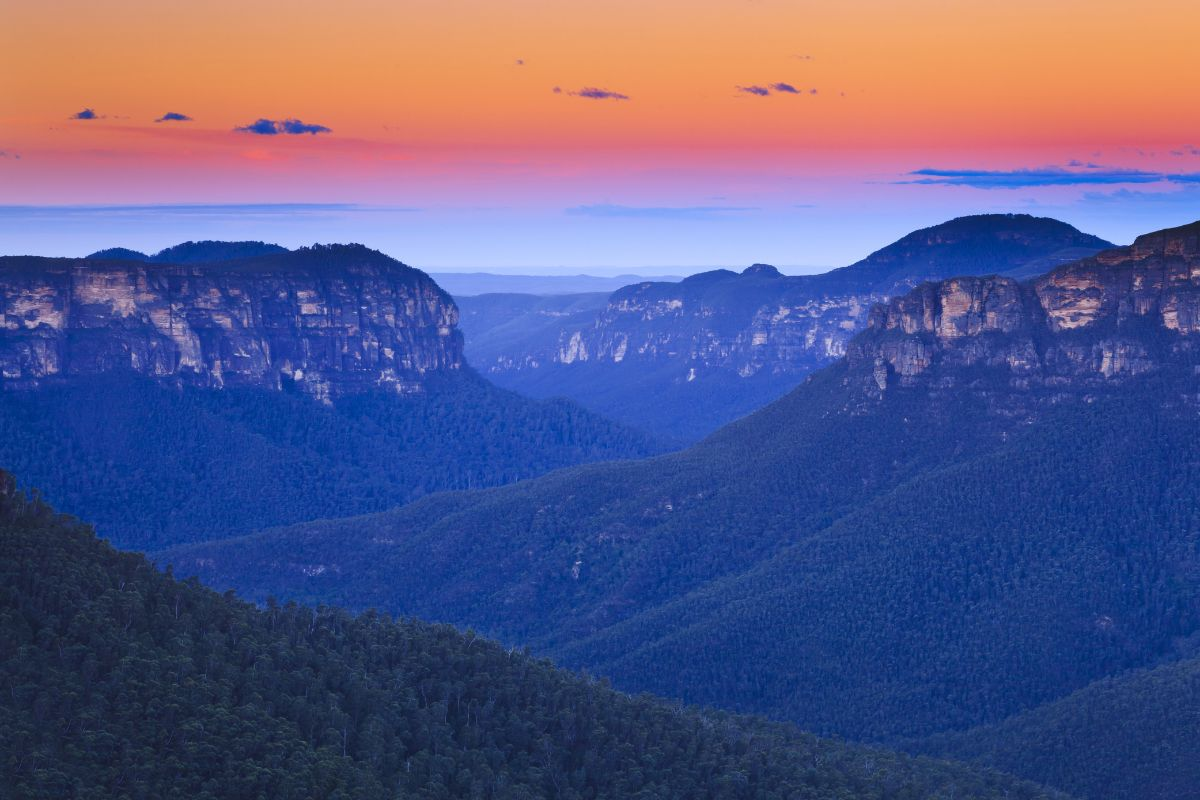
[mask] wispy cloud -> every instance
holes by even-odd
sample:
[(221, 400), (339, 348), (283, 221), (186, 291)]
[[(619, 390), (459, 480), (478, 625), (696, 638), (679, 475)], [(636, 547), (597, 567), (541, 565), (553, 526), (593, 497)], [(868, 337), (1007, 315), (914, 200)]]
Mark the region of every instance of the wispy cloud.
[(1189, 213), (1200, 206), (1200, 180), (1174, 188), (1168, 191), (1144, 191), (1121, 188), (1111, 192), (1102, 192), (1096, 191), (1084, 193), (1080, 201), (1086, 205), (1115, 209), (1125, 209), (1137, 207), (1148, 208), (1169, 209), (1173, 212), (1181, 206)]
[(658, 206), (631, 206), (612, 204), (594, 204), (569, 207), (565, 211), (568, 215), (610, 218), (688, 219), (710, 219), (733, 214), (739, 214), (759, 210), (754, 207), (724, 206), (709, 206), (705, 205), (672, 207)]
[(282, 134), (294, 135), (328, 133), (333, 131), (329, 128), (322, 125), (305, 123), (297, 119), (286, 119), (278, 121), (261, 118), (252, 123), (234, 128), (236, 132), (270, 136)]
[(21, 155), (14, 152), (11, 152), (0, 150), (0, 158), (10, 158), (16, 160), (21, 160)]
[(157, 123), (176, 121), (192, 121), (191, 117), (181, 113), (175, 112), (167, 112), (159, 118), (155, 119), (156, 124)]
[(77, 120), (93, 120), (102, 118), (91, 108), (85, 108), (71, 116), (70, 119)]
[(1108, 185), (1166, 183), (1200, 183), (1200, 173), (1171, 173), (1132, 169), (1115, 169), (1087, 163), (1082, 169), (1070, 169), (1059, 167), (1005, 170), (944, 169), (925, 168), (910, 172), (908, 178), (895, 182), (902, 184), (964, 186), (983, 189), (1094, 185)]
[(737, 86), (737, 91), (755, 96), (764, 97), (770, 96), (773, 91), (777, 93), (797, 95), (814, 95), (818, 94), (818, 90), (814, 88), (808, 89), (803, 89), (786, 82), (774, 82), (765, 86), (759, 85)]
[(571, 95), (588, 99), (599, 100), (628, 100), (631, 98), (624, 94), (606, 89), (594, 87), (584, 87), (578, 91), (570, 92)]

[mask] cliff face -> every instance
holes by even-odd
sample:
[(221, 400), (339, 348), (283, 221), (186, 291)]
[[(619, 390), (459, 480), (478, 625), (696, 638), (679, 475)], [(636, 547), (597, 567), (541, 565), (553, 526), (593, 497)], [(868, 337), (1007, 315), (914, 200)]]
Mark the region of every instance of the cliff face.
[(362, 246), (318, 246), (287, 253), (215, 264), (163, 265), (122, 261), (25, 258), (0, 258), (0, 388), (30, 388), (49, 380), (123, 370), (205, 387), (250, 386), (272, 389), (295, 388), (322, 400), (383, 385), (399, 392), (421, 391), (426, 373), (462, 367), (462, 340), (453, 301), (425, 274)]
[(757, 264), (740, 274), (724, 270), (697, 275), (676, 284), (644, 283), (623, 288), (611, 296), (606, 308), (588, 325), (563, 331), (548, 360), (557, 364), (639, 362), (649, 366), (678, 364), (681, 380), (694, 380), (708, 370), (728, 370), (746, 378), (760, 373), (787, 374), (807, 372), (825, 361), (840, 357), (852, 332), (863, 327), (871, 302), (883, 296), (850, 294), (831, 296), (812, 293), (808, 278), (781, 276), (775, 268)]
[(847, 355), (849, 343), (865, 327), (871, 305), (908, 291), (922, 281), (981, 274), (1036, 275), (1112, 245), (1061, 222), (1022, 215), (984, 215), (956, 219), (909, 235), (850, 266), (820, 275), (784, 276), (768, 265), (755, 265), (743, 271), (715, 270), (674, 282), (645, 282), (629, 285), (611, 294), (605, 307), (551, 319), (530, 314), (503, 327), (502, 335), (469, 338), (468, 359), (497, 384), (533, 397), (566, 396), (613, 419), (682, 440), (696, 440), (786, 394), (810, 373)]
[(763, 374), (800, 376), (844, 356), (850, 339), (865, 326), (871, 305), (908, 290), (924, 280), (1013, 271), (1036, 274), (1112, 245), (1056, 220), (1019, 215), (984, 215), (957, 219), (910, 234), (851, 266), (814, 276), (784, 276), (768, 265), (754, 265), (740, 274), (725, 269), (700, 274), (676, 283), (644, 283), (627, 286), (613, 293), (605, 309), (586, 319), (575, 318), (526, 342), (522, 349), (479, 346), (471, 361), (493, 375), (585, 363), (657, 369), (669, 366), (675, 383), (703, 379), (708, 372), (729, 372), (743, 378)]
[(1004, 277), (957, 278), (920, 286), (909, 294), (871, 309), (867, 330), (849, 347), (850, 365), (867, 373), (880, 392), (894, 385), (952, 385), (956, 379), (950, 367), (998, 367), (1012, 388), (1056, 387), (1070, 383), (1101, 384), (1166, 366), (1193, 363), (1200, 346), (1200, 222), (1141, 236), (1129, 247), (1115, 248), (1059, 268), (1026, 285)]

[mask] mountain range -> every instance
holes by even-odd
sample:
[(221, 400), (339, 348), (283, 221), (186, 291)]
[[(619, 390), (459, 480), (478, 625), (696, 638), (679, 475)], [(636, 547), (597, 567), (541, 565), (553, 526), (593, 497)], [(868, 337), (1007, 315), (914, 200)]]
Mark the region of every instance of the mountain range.
[(10, 797), (368, 798), (425, 797), (550, 797), (839, 798), (870, 800), (913, 797), (1048, 798), (1054, 794), (994, 772), (815, 738), (782, 725), (616, 693), (603, 682), (555, 669), (547, 663), (449, 627), (271, 603), (260, 609), (157, 571), (142, 556), (114, 551), (84, 525), (18, 493), (10, 476), (0, 472), (0, 679), (0, 784)]
[(677, 282), (643, 281), (614, 291), (602, 308), (595, 297), (558, 298), (555, 308), (570, 308), (571, 314), (544, 307), (531, 314), (532, 299), (520, 304), (510, 297), (458, 297), (470, 362), (497, 384), (534, 397), (567, 396), (606, 416), (668, 438), (686, 441), (697, 439), (785, 394), (813, 370), (844, 356), (849, 340), (865, 326), (871, 305), (903, 293), (922, 282), (962, 275), (1003, 274), (1027, 278), (1112, 245), (1056, 220), (1025, 215), (997, 214), (959, 218), (910, 234), (850, 266), (819, 275), (785, 276), (769, 265), (756, 264), (740, 272), (722, 269), (697, 274)]
[[(193, 797), (324, 786), (365, 797), (381, 794), (535, 796), (1042, 796), (996, 769), (1091, 800), (1192, 798), (1196, 781), (1196, 665), (1200, 655), (1200, 465), (1194, 452), (1200, 411), (1200, 222), (1072, 259), (1081, 243), (1038, 256), (1037, 236), (1085, 236), (1054, 222), (1007, 216), (963, 219), (911, 236), (888, 254), (820, 277), (830, 296), (856, 287), (875, 297), (842, 332), (841, 354), (775, 401), (679, 452), (565, 401), (535, 402), (489, 384), (468, 365), (474, 343), (510, 345), (596, 312), (599, 297), (490, 296), (462, 304), (468, 337), (458, 331), (459, 305), (423, 273), (358, 245), (276, 251), (261, 243), (188, 243), (176, 258), (0, 259), (0, 462), (61, 507), (84, 514), (118, 545), (148, 550), (165, 575), (140, 556), (118, 553), (0, 476), (0, 546), (3, 550), (0, 668), (10, 690), (1, 702), (4, 782), (28, 794), (109, 796), (123, 785), (186, 786)], [(788, 279), (759, 264), (743, 275), (710, 273), (683, 282), (720, 293), (741, 282), (749, 309)], [(801, 736), (791, 727), (972, 764), (969, 768)], [(586, 675), (609, 677), (617, 688), (728, 710), (708, 712), (615, 692)], [(257, 602), (257, 609), (172, 576), (177, 571)], [(737, 329), (737, 303), (724, 303), (706, 325)], [(577, 678), (473, 632), (587, 672)], [(955, 257), (963, 273), (927, 280)], [(782, 347), (759, 370), (790, 361)]]
[(585, 461), (649, 455), (662, 449), (650, 437), (615, 424), (566, 401), (536, 402), (495, 387), (466, 366), (454, 302), (426, 274), (362, 246), (323, 246), (287, 251), (270, 244), (209, 242), (170, 247), (149, 261), (113, 260), (103, 253), (88, 259), (0, 258), (0, 461), (64, 510), (86, 516), (117, 544), (144, 549), (246, 532), (266, 526), (382, 510), (435, 491), (496, 485)]
[[(383, 514), (310, 523), (160, 553), (158, 561), (258, 600), (276, 596), (408, 614), (468, 626), (613, 679), (615, 686), (786, 719), (813, 731), (976, 759), (1095, 798), (1189, 797), (1187, 747), (1158, 754), (1118, 742), (1156, 724), (1159, 740), (1179, 743), (1195, 733), (1192, 715), (1166, 711), (1195, 698), (1188, 672), (1149, 684), (1142, 673), (1194, 657), (1200, 626), (1200, 474), (1193, 444), (1200, 433), (1200, 223), (1153, 233), (1026, 280), (1003, 276), (965, 276), (924, 284), (873, 309), (839, 361), (814, 373), (789, 395), (684, 451), (643, 461), (578, 466), (508, 487), (436, 495)], [(1103, 784), (1090, 773), (1084, 740), (1072, 738), (1113, 694), (1145, 692), (1150, 684), (1165, 687), (1155, 706), (1121, 733), (1103, 730), (1117, 783)], [(1028, 758), (1044, 740), (1059, 749)]]

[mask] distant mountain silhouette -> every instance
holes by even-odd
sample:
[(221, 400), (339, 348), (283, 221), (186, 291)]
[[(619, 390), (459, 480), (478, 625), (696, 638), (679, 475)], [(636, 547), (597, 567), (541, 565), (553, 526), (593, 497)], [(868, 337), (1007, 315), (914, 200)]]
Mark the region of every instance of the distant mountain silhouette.
[(484, 297), (461, 299), (463, 309), (480, 309), (490, 304), (485, 328), (483, 315), (464, 318), (468, 360), (496, 383), (535, 397), (567, 396), (611, 418), (668, 437), (693, 441), (787, 393), (812, 371), (843, 356), (850, 338), (865, 326), (870, 306), (927, 281), (959, 275), (1016, 274), (1029, 277), (1112, 245), (1054, 219), (1011, 214), (962, 217), (908, 235), (851, 266), (814, 276), (783, 276), (771, 265), (756, 264), (740, 272), (719, 268), (674, 282), (642, 281), (614, 291), (603, 310), (548, 318), (546, 314), (529, 315), (514, 307), (508, 320), (499, 317), (503, 305)]
[[(682, 452), (645, 461), (571, 468), (513, 486), (430, 498), (379, 516), (317, 522), (162, 554), (178, 571), (261, 598), (274, 595), (431, 616), (534, 647), (565, 664), (612, 676), (616, 686), (785, 718), (814, 730), (862, 739), (892, 741), (991, 725), (1065, 698), (1100, 680), (1179, 658), (1200, 633), (1200, 521), (1195, 512), (1200, 483), (1194, 452), (1200, 426), (1200, 231), (1200, 224), (1140, 236), (1134, 244), (1061, 266), (1031, 283), (1000, 276), (967, 276), (923, 285), (872, 310), (867, 328), (848, 344), (846, 358), (816, 373), (788, 396)], [(1127, 785), (1174, 786), (1163, 798), (1188, 799), (1185, 759), (1140, 761), (1138, 745), (1105, 747)], [(1058, 770), (1030, 770), (1067, 786), (1086, 785), (1089, 752), (1061, 752)], [(945, 751), (987, 759), (986, 742)], [(1144, 771), (1169, 762), (1182, 771), (1167, 776)], [(1055, 747), (1072, 748), (1072, 738), (1047, 731)], [(320, 576), (303, 572), (312, 563), (327, 567)]]
[(153, 255), (148, 255), (137, 251), (119, 247), (98, 251), (85, 257), (94, 260), (129, 260), (163, 264), (189, 264), (208, 263), (256, 257), (289, 252), (283, 246), (257, 241), (217, 241), (207, 240), (195, 242), (190, 241), (166, 248)]

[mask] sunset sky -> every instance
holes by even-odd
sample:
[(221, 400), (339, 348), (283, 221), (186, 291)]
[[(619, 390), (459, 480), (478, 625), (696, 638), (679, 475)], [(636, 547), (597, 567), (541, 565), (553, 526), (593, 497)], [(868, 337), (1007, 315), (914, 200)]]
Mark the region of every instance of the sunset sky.
[(796, 272), (847, 264), (908, 231), (966, 213), (1013, 211), (1053, 216), (1115, 241), (1200, 217), (1199, 7), (1194, 0), (1011, 0), (1003, 3), (942, 0), (563, 2), (450, 0), (313, 2), (140, 0), (5, 2), (0, 37), (0, 252), (75, 255), (118, 244), (152, 251), (187, 238), (255, 238), (293, 246), (319, 241), (360, 241), (420, 267), (552, 272), (775, 263)]

